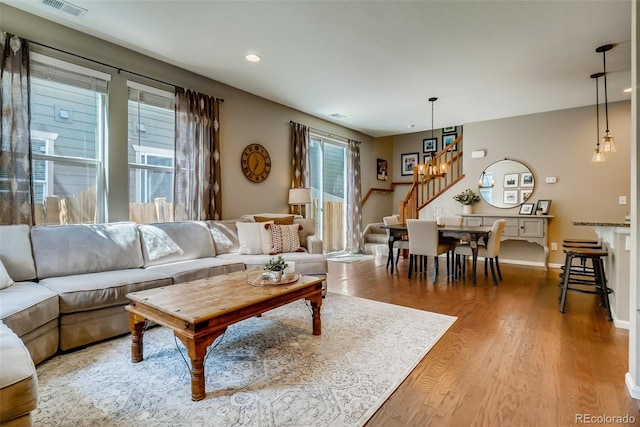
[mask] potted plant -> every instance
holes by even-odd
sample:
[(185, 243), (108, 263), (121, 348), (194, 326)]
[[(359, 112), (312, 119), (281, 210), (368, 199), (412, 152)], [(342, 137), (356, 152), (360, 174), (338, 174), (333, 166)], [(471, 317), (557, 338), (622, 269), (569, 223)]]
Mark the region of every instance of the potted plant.
[(463, 205), (463, 212), (466, 214), (472, 213), (472, 205), (480, 201), (480, 196), (475, 193), (469, 188), (460, 193), (454, 196), (453, 199)]
[(280, 281), (282, 277), (283, 272), (288, 266), (284, 259), (279, 255), (278, 257), (269, 259), (269, 260), (264, 266), (264, 270), (269, 272), (269, 276), (276, 282)]

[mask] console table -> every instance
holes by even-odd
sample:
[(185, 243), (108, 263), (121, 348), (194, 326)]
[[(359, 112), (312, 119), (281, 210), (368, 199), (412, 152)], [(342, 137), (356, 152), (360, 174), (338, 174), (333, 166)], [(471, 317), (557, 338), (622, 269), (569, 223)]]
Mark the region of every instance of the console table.
[(461, 214), (464, 226), (491, 226), (497, 220), (502, 219), (506, 220), (505, 228), (501, 240), (517, 240), (526, 241), (540, 245), (544, 251), (544, 270), (548, 270), (549, 247), (548, 246), (548, 223), (555, 216), (551, 215), (517, 215), (479, 214)]

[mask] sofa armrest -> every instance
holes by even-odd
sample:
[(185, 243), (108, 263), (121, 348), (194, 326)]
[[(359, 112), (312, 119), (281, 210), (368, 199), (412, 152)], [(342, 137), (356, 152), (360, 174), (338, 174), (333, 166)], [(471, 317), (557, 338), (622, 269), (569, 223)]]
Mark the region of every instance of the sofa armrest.
[(308, 253), (315, 254), (322, 254), (323, 252), (323, 242), (318, 236), (314, 235), (310, 235), (306, 237), (307, 243), (307, 249)]

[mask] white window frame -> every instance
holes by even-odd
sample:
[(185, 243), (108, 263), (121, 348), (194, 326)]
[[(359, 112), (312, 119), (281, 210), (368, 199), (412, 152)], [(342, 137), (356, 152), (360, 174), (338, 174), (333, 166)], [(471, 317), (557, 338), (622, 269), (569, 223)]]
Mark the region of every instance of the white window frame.
[[(136, 192), (135, 199), (137, 203), (143, 203), (142, 198), (142, 184), (147, 185), (147, 171), (159, 171), (172, 173), (175, 168), (175, 159), (174, 153), (170, 150), (147, 146), (133, 145), (132, 147), (136, 153), (136, 163), (129, 163), (129, 170), (134, 167), (136, 174)], [(146, 161), (148, 155), (164, 158), (170, 158), (174, 160), (174, 167), (161, 166), (155, 165), (148, 165), (145, 163), (141, 163), (143, 157)], [(152, 202), (143, 202), (147, 204)]]

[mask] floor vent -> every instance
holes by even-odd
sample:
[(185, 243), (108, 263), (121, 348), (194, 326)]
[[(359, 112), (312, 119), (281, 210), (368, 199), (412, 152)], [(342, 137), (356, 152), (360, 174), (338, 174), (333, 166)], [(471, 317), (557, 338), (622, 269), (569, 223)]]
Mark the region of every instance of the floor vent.
[(84, 15), (87, 11), (87, 9), (82, 8), (78, 6), (72, 4), (66, 1), (58, 0), (42, 0), (43, 4), (54, 8), (64, 12), (78, 17)]

